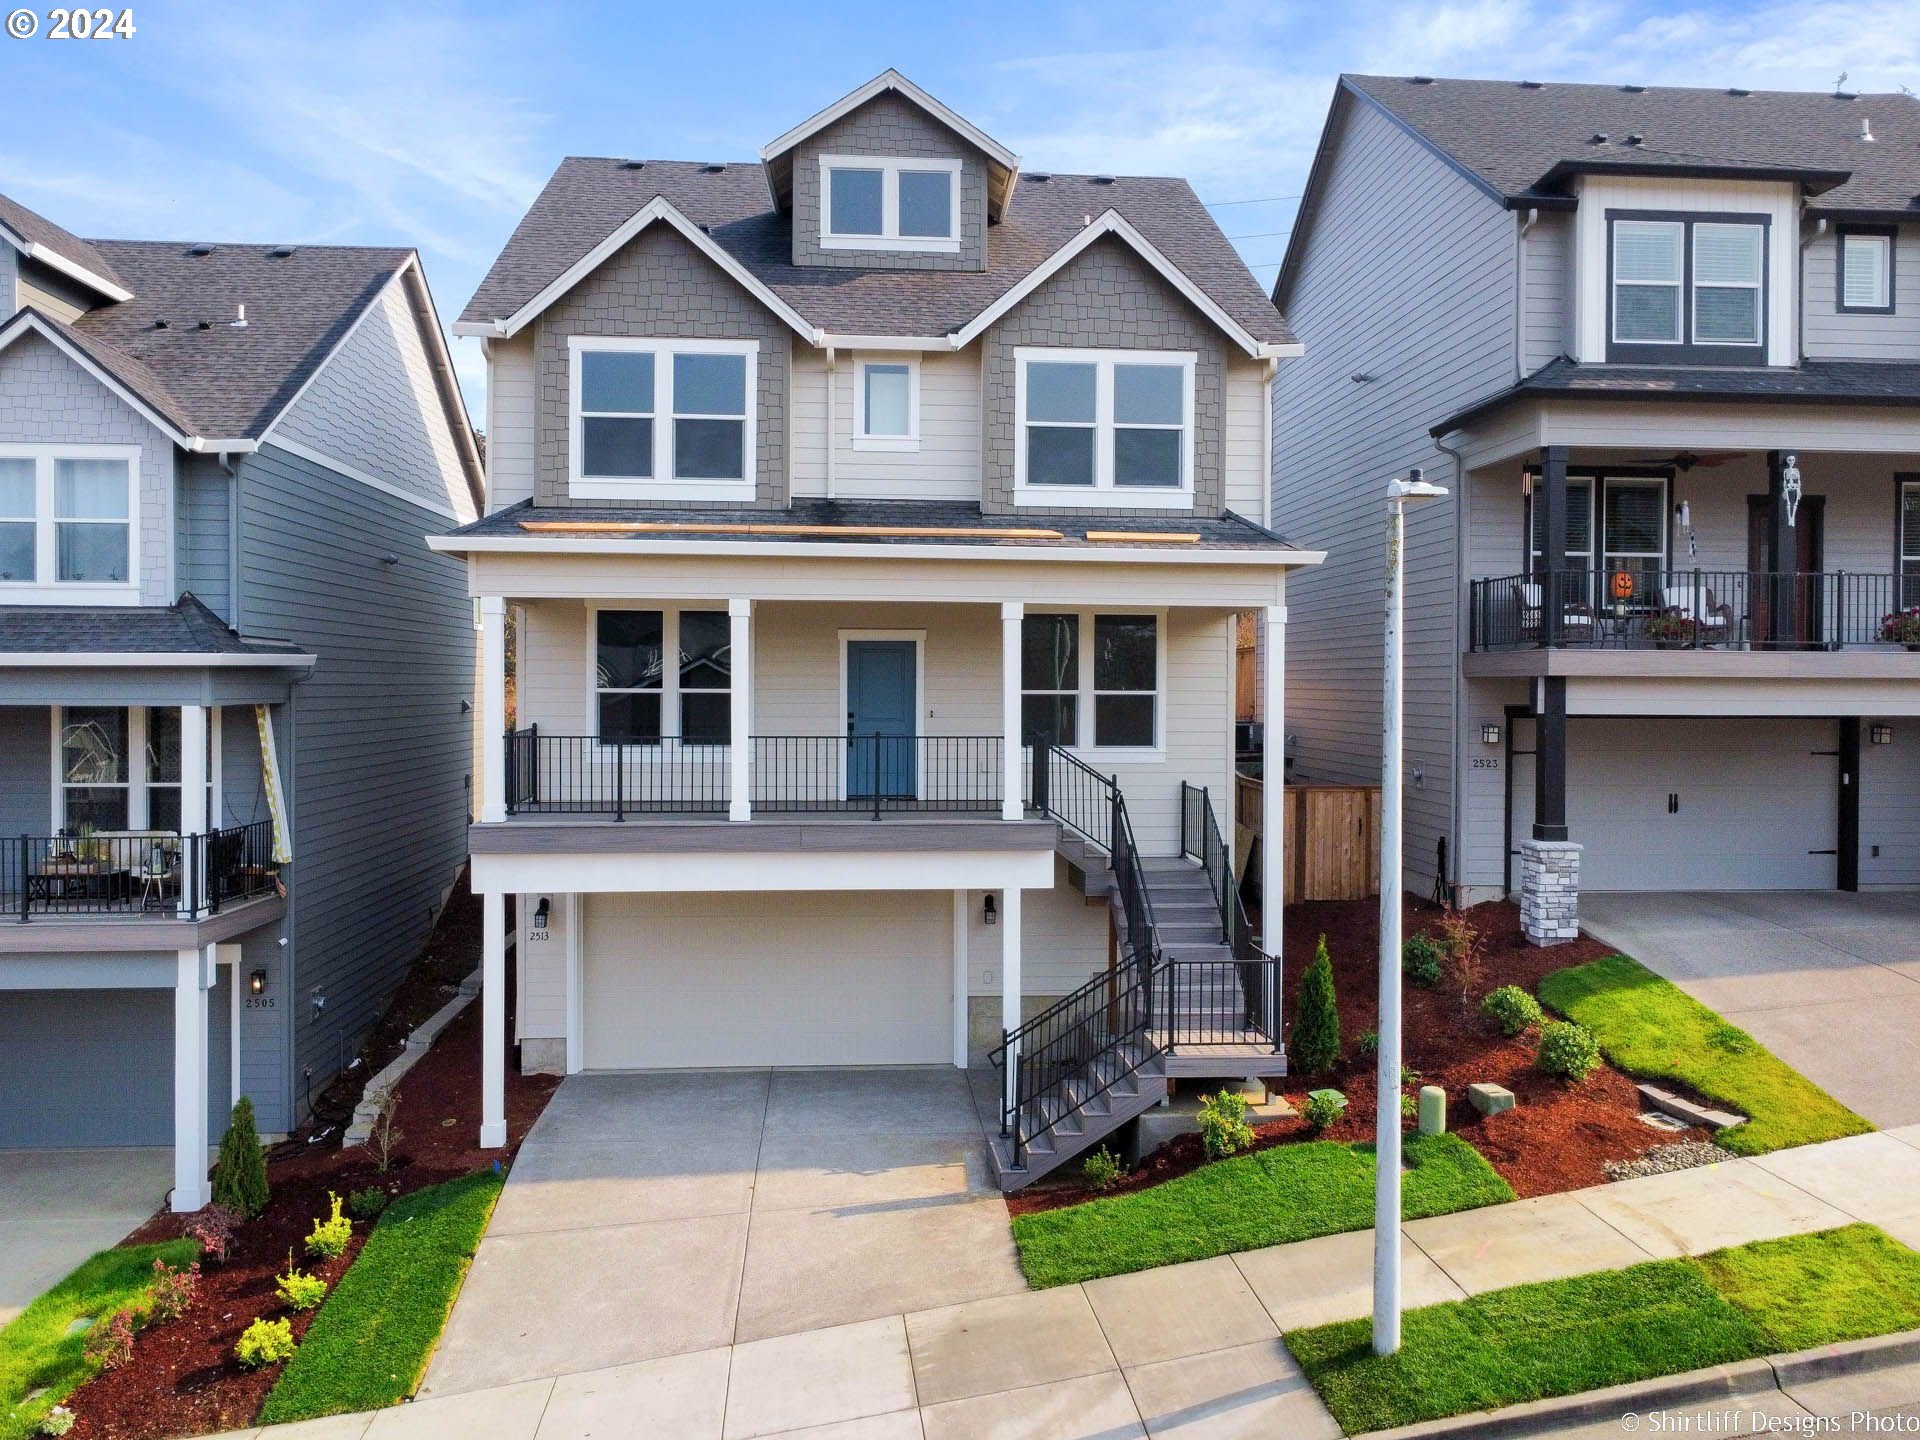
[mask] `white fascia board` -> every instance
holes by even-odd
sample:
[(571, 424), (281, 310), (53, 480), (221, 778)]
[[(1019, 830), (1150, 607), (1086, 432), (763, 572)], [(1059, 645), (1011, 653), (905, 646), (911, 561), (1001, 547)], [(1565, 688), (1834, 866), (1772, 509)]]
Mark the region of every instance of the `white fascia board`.
[(1131, 246), (1148, 264), (1249, 355), (1256, 358), (1284, 358), (1300, 353), (1300, 346), (1258, 341), (1176, 266), (1117, 211), (1110, 208), (951, 337), (954, 350), (971, 343), (1096, 241), (1110, 234)]
[[(957, 545), (774, 541), (752, 542), (693, 541), (680, 539), (606, 539), (444, 535), (428, 537), (428, 548), (445, 554), (516, 553), (576, 555), (667, 555), (833, 559), (850, 558), (892, 558), (1034, 563), (1091, 563), (1264, 566), (1292, 568), (1322, 564), (1327, 552), (1295, 550), (1204, 548), (1179, 549), (1154, 547)], [(1177, 528), (1178, 520), (1170, 517), (1170, 528)]]
[[(890, 851), (878, 848), (864, 851), (746, 851), (690, 849), (682, 852), (479, 853), (472, 856), (472, 885), (479, 893), (634, 893), (1051, 888), (1055, 879), (1052, 849)], [(725, 838), (731, 843), (746, 826), (738, 825)]]
[(760, 160), (766, 164), (888, 90), (898, 93), (1010, 171), (1018, 172), (1020, 157), (902, 75), (890, 68), (766, 145), (760, 151)]
[(657, 222), (667, 223), (809, 343), (819, 345), (820, 331), (765, 285), (666, 199), (657, 196), (601, 241), (511, 316), (494, 322), (490, 328), (469, 323), (456, 326), (456, 333), (509, 337), (518, 332), (647, 227)]
[(133, 293), (38, 242), (30, 242), (8, 227), (0, 225), (0, 236), (27, 257), (77, 281), (110, 300), (119, 303), (133, 299)]
[(837, 334), (822, 332), (817, 341), (818, 347), (869, 352), (892, 352), (913, 351), (946, 352), (953, 348), (951, 337), (947, 335), (931, 336), (894, 336)]
[(68, 669), (185, 668), (311, 668), (318, 658), (311, 654), (291, 652), (282, 655), (184, 652), (0, 652), (0, 669), (64, 668)]

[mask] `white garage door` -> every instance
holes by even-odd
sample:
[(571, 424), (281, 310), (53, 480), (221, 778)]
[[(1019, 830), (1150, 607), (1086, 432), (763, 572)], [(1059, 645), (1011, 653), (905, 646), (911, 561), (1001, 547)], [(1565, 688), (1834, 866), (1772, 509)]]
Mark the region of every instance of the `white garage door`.
[(587, 900), (582, 952), (585, 1067), (592, 1069), (952, 1063), (953, 926), (950, 894), (943, 892), (814, 893), (594, 896)]
[[(1588, 891), (1830, 889), (1837, 885), (1837, 722), (1830, 719), (1645, 719), (1573, 717), (1569, 722), (1567, 803), (1570, 837), (1582, 844), (1581, 887)], [(1531, 834), (1532, 778), (1531, 765), (1514, 767), (1516, 837)]]

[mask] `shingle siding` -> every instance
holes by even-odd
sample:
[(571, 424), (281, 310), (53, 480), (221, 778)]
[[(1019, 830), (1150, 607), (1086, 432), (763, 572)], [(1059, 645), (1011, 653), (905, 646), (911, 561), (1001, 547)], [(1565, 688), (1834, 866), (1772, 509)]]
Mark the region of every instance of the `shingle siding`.
[[(1452, 462), (1426, 434), (1429, 423), (1514, 379), (1515, 218), (1370, 106), (1349, 105), (1338, 129), (1321, 203), (1287, 302), (1290, 320), (1307, 348), (1303, 358), (1281, 363), (1275, 387), (1274, 526), (1325, 547), (1329, 561), (1288, 583), (1287, 727), (1298, 780), (1377, 783), (1380, 772), (1380, 677), (1386, 481), (1418, 465), (1441, 484), (1454, 485)], [(1450, 830), (1454, 759), (1454, 699), (1461, 663), (1455, 551), (1456, 499), (1424, 503), (1411, 512), (1407, 549), (1405, 709), (1407, 870), (1419, 885), (1431, 883), (1437, 841)]]
[[(1224, 376), (1229, 343), (1210, 322), (1121, 240), (1109, 237), (1095, 242), (988, 330), (982, 341), (984, 412), (983, 507), (989, 514), (1014, 512), (1014, 452), (1019, 424), (1015, 409), (1017, 347), (1103, 348), (1196, 352), (1193, 511), (1214, 516), (1224, 509)], [(1139, 515), (1137, 508), (1105, 512), (1095, 509), (1075, 513)]]
[[(295, 1106), (333, 1074), (380, 1011), (428, 932), (436, 908), (465, 858), (471, 730), (459, 704), (473, 692), (474, 642), (462, 564), (426, 551), (422, 536), (440, 522), (431, 512), (338, 475), (269, 445), (246, 459), (240, 467), (245, 619), (291, 639), (319, 658), (312, 678), (297, 688), (280, 736), (293, 825), (294, 864), (289, 869), (294, 972), (279, 990), (293, 1030), (291, 1079)], [(325, 1009), (314, 1013), (314, 993), (326, 996)]]
[[(887, 91), (796, 146), (793, 153), (792, 256), (794, 265), (889, 270), (983, 270), (986, 264), (987, 156), (912, 103)], [(960, 244), (958, 254), (932, 254), (876, 250), (828, 250), (820, 247), (823, 213), (820, 159), (822, 155), (906, 157), (963, 161), (958, 194)]]
[(570, 336), (758, 340), (755, 506), (776, 507), (786, 504), (788, 491), (788, 398), (791, 332), (789, 328), (676, 232), (656, 225), (641, 233), (536, 320), (535, 361), (537, 428), (536, 504), (604, 508), (671, 508), (685, 502), (570, 499), (568, 491), (570, 432)]

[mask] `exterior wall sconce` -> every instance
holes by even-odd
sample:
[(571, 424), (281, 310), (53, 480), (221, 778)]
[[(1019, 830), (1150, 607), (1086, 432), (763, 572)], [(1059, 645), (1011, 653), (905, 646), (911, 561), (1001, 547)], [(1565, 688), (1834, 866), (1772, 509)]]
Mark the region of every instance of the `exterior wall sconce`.
[(1882, 723), (1875, 723), (1870, 728), (1870, 740), (1873, 745), (1888, 745), (1892, 743), (1893, 735), (1892, 726)]
[(542, 930), (548, 928), (551, 911), (550, 897), (543, 897), (538, 902), (533, 917), (532, 928)]
[(998, 924), (998, 910), (995, 896), (991, 892), (984, 897), (983, 914), (984, 923), (988, 926), (994, 926)]
[(1499, 724), (1487, 723), (1481, 727), (1481, 740), (1488, 745), (1500, 745), (1502, 738), (1502, 728)]
[(248, 989), (250, 994), (256, 996), (264, 994), (267, 988), (268, 971), (264, 968), (256, 968), (250, 972), (248, 980)]

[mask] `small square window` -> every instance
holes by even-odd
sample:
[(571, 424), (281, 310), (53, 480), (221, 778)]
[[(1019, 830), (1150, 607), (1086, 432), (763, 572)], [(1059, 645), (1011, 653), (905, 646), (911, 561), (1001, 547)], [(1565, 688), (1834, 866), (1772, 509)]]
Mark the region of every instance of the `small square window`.
[(1888, 233), (1860, 231), (1841, 231), (1840, 242), (1839, 309), (1850, 312), (1889, 313), (1893, 310), (1892, 277), (1894, 236)]
[(862, 367), (862, 413), (864, 421), (861, 433), (870, 438), (907, 438), (913, 434), (912, 415), (912, 370), (907, 364), (868, 364)]

